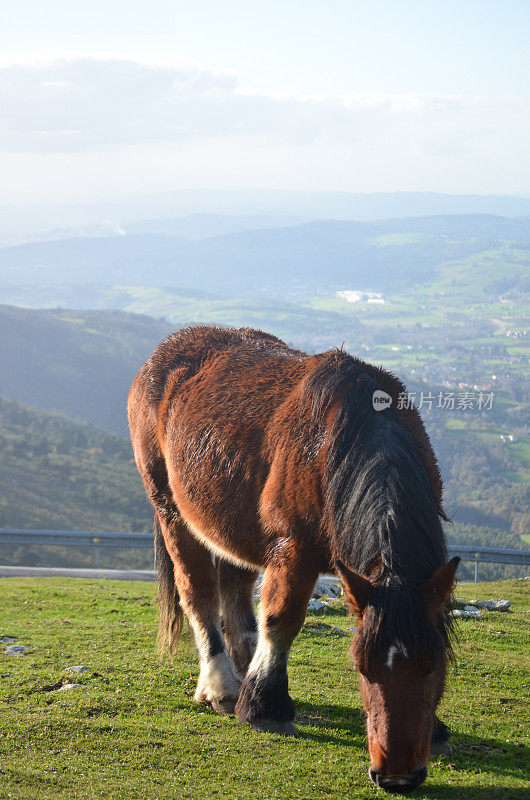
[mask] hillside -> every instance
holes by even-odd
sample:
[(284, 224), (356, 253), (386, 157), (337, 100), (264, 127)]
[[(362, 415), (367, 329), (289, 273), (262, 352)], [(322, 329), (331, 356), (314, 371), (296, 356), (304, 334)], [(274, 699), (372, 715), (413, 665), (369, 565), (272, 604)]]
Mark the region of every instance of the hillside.
[[(0, 527), (39, 529), (110, 531), (150, 531), (152, 524), (152, 516), (128, 441), (84, 422), (78, 422), (62, 414), (46, 413), (0, 397)], [(30, 563), (34, 554), (25, 553), (24, 563)]]
[[(26, 657), (0, 654), (2, 678), (0, 686), (0, 796), (20, 800), (135, 799), (232, 800), (335, 800), (383, 797), (369, 784), (367, 743), (357, 676), (348, 654), (352, 622), (342, 605), (323, 616), (310, 615), (293, 646), (289, 661), (289, 688), (295, 702), (299, 740), (253, 733), (229, 716), (221, 717), (192, 701), (198, 671), (195, 651), (187, 633), (173, 662), (160, 662), (155, 649), (155, 585), (145, 583), (45, 578), (41, 579), (1, 579), (2, 634), (17, 638), (20, 644), (29, 648)], [(460, 621), (455, 663), (450, 665), (439, 717), (451, 728), (452, 756), (430, 760), (428, 781), (412, 795), (419, 800), (522, 800), (529, 795), (529, 704), (524, 702), (521, 689), (528, 682), (528, 581), (458, 586), (456, 595), (470, 599), (507, 598), (513, 603), (509, 612)], [(82, 684), (75, 690), (55, 692), (68, 681)], [(67, 672), (71, 665), (86, 665), (84, 673)]]
[(126, 407), (127, 393), (134, 375), (153, 349), (173, 328), (166, 322), (143, 316), (117, 312), (33, 311), (0, 305), (0, 392), (3, 396), (47, 410), (59, 410), (93, 423), (107, 430), (127, 435)]

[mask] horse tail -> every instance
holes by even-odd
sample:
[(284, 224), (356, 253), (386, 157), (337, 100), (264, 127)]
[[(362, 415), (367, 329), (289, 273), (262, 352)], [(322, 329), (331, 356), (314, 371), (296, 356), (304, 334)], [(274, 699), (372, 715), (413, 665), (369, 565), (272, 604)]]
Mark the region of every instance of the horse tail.
[(168, 553), (158, 517), (155, 512), (154, 519), (154, 542), (155, 564), (158, 575), (158, 594), (157, 598), (159, 609), (159, 620), (158, 647), (161, 658), (167, 646), (171, 657), (175, 653), (183, 623), (183, 613), (180, 603), (179, 596), (174, 577), (174, 566), (170, 554)]

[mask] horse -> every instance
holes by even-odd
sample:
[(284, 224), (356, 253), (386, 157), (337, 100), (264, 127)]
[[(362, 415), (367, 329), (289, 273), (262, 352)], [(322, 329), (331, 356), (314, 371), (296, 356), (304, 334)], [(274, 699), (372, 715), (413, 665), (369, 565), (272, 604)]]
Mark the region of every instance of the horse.
[[(128, 398), (128, 415), (135, 460), (154, 510), (155, 550), (159, 584), (159, 642), (174, 653), (185, 613), (194, 634), (201, 669), (194, 698), (221, 713), (233, 713), (253, 730), (296, 736), (294, 705), (288, 690), (287, 662), (290, 648), (304, 620), (318, 574), (336, 572), (357, 625), (351, 649), (365, 711), (372, 783), (388, 790), (410, 791), (425, 780), (429, 755), (447, 746), (448, 729), (436, 716), (451, 652), (451, 619), (448, 608), (459, 558), (448, 561), (443, 527), (442, 484), (436, 459), (417, 409), (400, 401), (406, 387), (393, 375), (337, 349), (313, 356), (288, 347), (282, 340), (260, 330), (197, 326), (178, 331), (160, 343), (134, 379)], [(259, 626), (253, 611), (253, 586), (262, 569)], [(388, 398), (381, 406), (374, 401), (382, 394)]]

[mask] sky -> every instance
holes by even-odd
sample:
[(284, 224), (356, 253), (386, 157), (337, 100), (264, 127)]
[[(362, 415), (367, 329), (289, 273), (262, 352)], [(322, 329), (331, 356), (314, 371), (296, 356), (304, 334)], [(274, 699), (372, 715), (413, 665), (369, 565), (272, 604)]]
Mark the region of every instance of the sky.
[(190, 189), (333, 191), (370, 192), (425, 191), (530, 195), (530, 4), (525, 0), (436, 0), (374, 0), (370, 3), (353, 0), (283, 0), (257, 4), (235, 0), (178, 0), (93, 0), (87, 5), (64, 0), (24, 0), (23, 4), (0, 0), (0, 207), (92, 202)]

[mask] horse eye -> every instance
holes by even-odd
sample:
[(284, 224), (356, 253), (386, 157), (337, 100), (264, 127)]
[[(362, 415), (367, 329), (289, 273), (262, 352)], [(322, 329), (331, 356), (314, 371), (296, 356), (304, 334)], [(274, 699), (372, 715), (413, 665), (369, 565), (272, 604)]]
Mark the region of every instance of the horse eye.
[(429, 678), (433, 677), (435, 675), (436, 669), (434, 665), (430, 663), (422, 665), (422, 672), (424, 676), (424, 677)]

